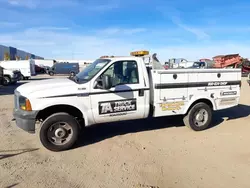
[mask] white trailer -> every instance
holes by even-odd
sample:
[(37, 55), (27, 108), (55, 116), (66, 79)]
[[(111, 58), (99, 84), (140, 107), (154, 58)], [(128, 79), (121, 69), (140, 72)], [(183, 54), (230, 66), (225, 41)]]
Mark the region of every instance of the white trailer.
[[(77, 139), (81, 128), (95, 124), (119, 121), (165, 116), (183, 115), (184, 124), (195, 131), (201, 131), (207, 129), (212, 123), (213, 111), (234, 107), (239, 104), (241, 83), (241, 69), (173, 69), (165, 70), (156, 57), (156, 55), (150, 56), (135, 57), (135, 55), (144, 53), (132, 53), (132, 56), (124, 57), (107, 57), (98, 59), (80, 73), (72, 78), (56, 79), (52, 79), (28, 83), (18, 87), (15, 92), (15, 103), (14, 116), (17, 126), (30, 133), (34, 133), (36, 129), (36, 121), (41, 122), (40, 135), (40, 140), (44, 147), (53, 151), (61, 151), (71, 148)], [(145, 58), (150, 58), (151, 66), (145, 65)]]
[(40, 67), (50, 67), (51, 68), (54, 64), (56, 61), (51, 59), (43, 59), (45, 60), (38, 59), (34, 59), (35, 65), (39, 66)]
[(1, 66), (6, 69), (11, 70), (18, 70), (20, 71), (22, 75), (22, 79), (28, 79), (32, 76), (34, 76), (36, 75), (35, 68), (35, 64), (34, 60), (30, 59), (31, 60), (18, 60), (4, 61), (0, 62), (0, 66)]

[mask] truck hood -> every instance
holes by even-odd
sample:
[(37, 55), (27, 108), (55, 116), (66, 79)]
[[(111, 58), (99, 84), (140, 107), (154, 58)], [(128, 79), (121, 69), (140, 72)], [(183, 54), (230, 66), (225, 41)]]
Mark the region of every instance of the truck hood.
[(77, 84), (73, 81), (69, 79), (65, 78), (60, 78), (58, 79), (50, 79), (39, 81), (35, 81), (28, 83), (22, 85), (17, 88), (16, 90), (22, 94), (22, 95), (26, 96), (30, 94), (35, 92), (47, 90), (64, 87), (67, 88), (75, 85)]

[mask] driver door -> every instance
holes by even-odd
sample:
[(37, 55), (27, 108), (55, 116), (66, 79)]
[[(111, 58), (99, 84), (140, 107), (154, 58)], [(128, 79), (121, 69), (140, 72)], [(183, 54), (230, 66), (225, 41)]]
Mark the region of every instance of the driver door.
[[(143, 118), (145, 111), (145, 97), (143, 88), (145, 87), (142, 80), (142, 75), (139, 74), (138, 65), (136, 61), (117, 61), (110, 66), (99, 76), (97, 80), (99, 87), (93, 87), (92, 91), (90, 96), (93, 115), (96, 123), (100, 123), (118, 121), (126, 120)], [(103, 86), (101, 81), (103, 75), (109, 75), (111, 78), (112, 86), (110, 90), (99, 89)]]

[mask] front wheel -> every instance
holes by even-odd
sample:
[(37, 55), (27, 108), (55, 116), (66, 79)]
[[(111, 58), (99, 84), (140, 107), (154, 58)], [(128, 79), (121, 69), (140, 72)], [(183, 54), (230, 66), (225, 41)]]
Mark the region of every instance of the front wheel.
[(40, 131), (40, 140), (43, 146), (49, 150), (54, 151), (62, 151), (70, 149), (75, 143), (77, 140), (79, 132), (79, 125), (75, 118), (72, 116), (66, 113), (57, 113), (50, 116), (42, 123)]
[(212, 110), (210, 106), (205, 103), (201, 102), (196, 104), (189, 110), (189, 111), (187, 115), (185, 116), (183, 120), (184, 124), (192, 129), (192, 130), (197, 131), (201, 131), (206, 129), (211, 125), (212, 117)]
[(49, 72), (49, 75), (52, 76), (55, 74), (53, 72)]
[(71, 72), (70, 75), (71, 77), (75, 76), (75, 72)]
[(8, 86), (11, 82), (11, 81), (10, 77), (6, 76), (4, 76), (3, 84), (4, 86)]

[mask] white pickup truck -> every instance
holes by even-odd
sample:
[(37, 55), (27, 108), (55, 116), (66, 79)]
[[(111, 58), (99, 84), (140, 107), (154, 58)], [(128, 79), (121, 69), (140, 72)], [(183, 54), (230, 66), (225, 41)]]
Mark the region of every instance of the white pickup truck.
[(4, 79), (3, 80), (3, 85), (6, 86), (12, 84), (16, 84), (18, 80), (19, 81), (21, 78), (21, 72), (17, 70), (15, 70), (3, 68)]
[(52, 151), (61, 151), (71, 148), (76, 141), (79, 135), (79, 130), (83, 127), (101, 123), (138, 119), (152, 117), (180, 115), (184, 115), (184, 124), (196, 131), (200, 131), (206, 129), (211, 125), (212, 113), (214, 111), (229, 108), (238, 105), (240, 96), (241, 78), (241, 69), (173, 69), (165, 70), (156, 57), (156, 53), (152, 56), (148, 55), (138, 57), (133, 55), (126, 57), (109, 57), (99, 58), (74, 77), (70, 78), (52, 79), (28, 83), (18, 87), (15, 91), (15, 103), (14, 116), (17, 126), (30, 133), (34, 133), (36, 129), (36, 122), (41, 122), (40, 133), (40, 140), (44, 147)]

